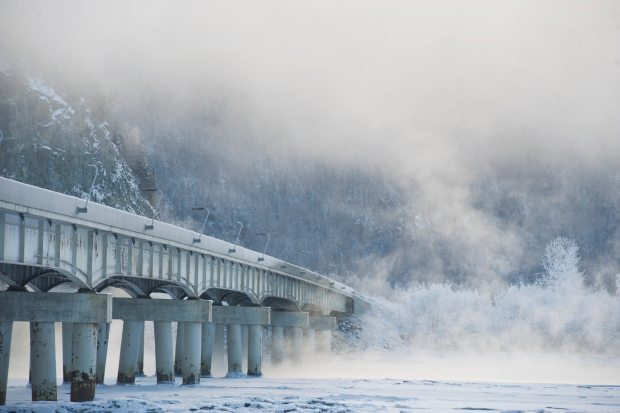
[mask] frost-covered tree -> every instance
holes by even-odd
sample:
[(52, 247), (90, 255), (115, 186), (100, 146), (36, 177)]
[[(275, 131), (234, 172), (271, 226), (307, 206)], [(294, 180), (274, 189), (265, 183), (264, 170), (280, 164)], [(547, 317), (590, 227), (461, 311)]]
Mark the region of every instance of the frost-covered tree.
[(563, 237), (557, 237), (546, 245), (545, 250), (545, 254), (541, 263), (544, 270), (543, 280), (543, 284), (550, 285), (567, 282), (573, 283), (582, 282), (582, 278), (583, 274), (580, 268), (581, 260), (579, 254), (579, 248), (573, 240)]

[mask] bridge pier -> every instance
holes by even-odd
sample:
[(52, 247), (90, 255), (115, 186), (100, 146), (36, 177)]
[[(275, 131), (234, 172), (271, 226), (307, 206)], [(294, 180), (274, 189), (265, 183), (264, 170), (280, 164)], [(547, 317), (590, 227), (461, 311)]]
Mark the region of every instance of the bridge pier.
[(303, 338), (304, 354), (310, 355), (310, 356), (314, 354), (316, 350), (316, 330), (312, 328), (308, 328), (303, 330)]
[(316, 333), (316, 351), (322, 353), (329, 353), (331, 350), (331, 339), (332, 331), (336, 329), (336, 318), (327, 316), (311, 316), (309, 320), (309, 328), (313, 329)]
[(72, 329), (70, 351), (72, 355), (70, 368), (71, 392), (70, 400), (75, 402), (92, 401), (95, 396), (96, 347), (97, 341), (97, 323), (111, 321), (111, 308), (112, 300), (110, 296), (103, 294), (71, 293), (39, 293), (8, 291), (2, 291), (0, 297), (0, 401), (5, 402), (6, 392), (6, 381), (8, 377), (8, 361), (10, 349), (11, 326), (13, 321), (29, 321), (31, 325), (31, 375), (33, 400), (55, 400), (57, 396), (55, 370), (55, 353), (54, 322), (72, 323)]
[(6, 403), (6, 394), (8, 382), (8, 374), (10, 354), (12, 334), (12, 321), (8, 321), (0, 320), (0, 407)]
[(182, 367), (181, 369), (182, 364), (184, 345), (184, 324), (181, 322), (177, 322), (176, 343), (175, 347), (174, 366), (174, 370), (175, 376), (181, 376), (182, 372)]
[(57, 396), (55, 348), (55, 337), (54, 322), (30, 322), (30, 362), (32, 401), (57, 401)]
[(96, 382), (95, 376), (97, 363), (97, 337), (98, 323), (87, 323), (77, 322), (73, 324), (72, 333), (72, 375), (70, 400), (76, 402), (93, 401), (95, 396)]
[(157, 384), (171, 383), (175, 383), (175, 377), (173, 363), (172, 338), (172, 322), (168, 321), (154, 321), (155, 348), (156, 368), (156, 376)]
[(201, 353), (201, 364), (200, 371), (201, 377), (211, 377), (212, 371), (213, 350), (214, 346), (214, 337), (216, 328), (214, 323), (207, 322), (202, 324)]
[[(227, 364), (226, 359), (227, 359), (226, 338), (226, 327), (224, 323), (215, 323), (214, 344), (214, 350), (212, 356), (212, 369), (220, 370), (226, 368)], [(213, 310), (216, 311), (218, 307), (213, 307)]]
[(248, 357), (247, 376), (262, 376), (262, 340), (263, 326), (259, 325), (248, 325)]
[(184, 385), (198, 384), (200, 380), (201, 354), (201, 336), (202, 322), (184, 322), (183, 331), (184, 335), (183, 340), (184, 349), (183, 354), (183, 359), (181, 367), (181, 371)]
[(62, 343), (63, 365), (63, 383), (71, 383), (71, 370), (72, 348), (72, 328), (73, 324), (68, 322), (62, 322)]
[(97, 351), (96, 374), (96, 384), (103, 384), (104, 382), (106, 362), (107, 360), (107, 352), (109, 339), (110, 323), (99, 323), (97, 331)]
[(143, 326), (142, 332), (140, 336), (140, 340), (138, 348), (138, 352), (136, 368), (135, 376), (138, 377), (143, 377), (145, 376), (144, 371), (144, 341), (145, 333), (144, 328)]
[(242, 374), (242, 357), (241, 334), (241, 326), (238, 324), (227, 324), (227, 345), (228, 367), (227, 376), (234, 376)]
[(124, 320), (123, 325), (121, 347), (117, 380), (117, 384), (135, 384), (135, 376), (140, 340), (144, 327), (144, 321)]
[(281, 364), (284, 359), (284, 353), (283, 355), (284, 347), (284, 327), (272, 325), (272, 338), (271, 361), (272, 364)]
[[(139, 343), (145, 320), (154, 321), (155, 335), (156, 366), (157, 378), (158, 383), (169, 383), (175, 381), (174, 362), (178, 365), (183, 379), (183, 384), (194, 384), (199, 383), (201, 359), (201, 336), (202, 324), (211, 321), (211, 301), (201, 300), (182, 300), (113, 298), (113, 319), (123, 319), (126, 324), (138, 323), (141, 327), (133, 335), (131, 343), (135, 343), (135, 348), (126, 353), (133, 358), (124, 360), (121, 352), (122, 365), (126, 372), (135, 374)], [(172, 323), (177, 321), (177, 338), (176, 361), (172, 360)], [(122, 384), (121, 380), (121, 365), (119, 365), (119, 384)], [(125, 338), (125, 328), (122, 336)]]
[(291, 362), (295, 364), (301, 364), (303, 357), (303, 331), (302, 327), (289, 327), (290, 345), (290, 352)]
[(272, 339), (272, 363), (276, 364), (282, 362), (284, 357), (283, 354), (284, 343), (283, 334), (283, 328), (287, 328), (288, 344), (290, 351), (290, 358), (293, 363), (298, 363), (301, 361), (303, 329), (309, 327), (309, 313), (305, 312), (298, 312), (276, 311), (271, 313)]
[(226, 324), (227, 336), (227, 351), (228, 369), (227, 376), (237, 376), (243, 374), (243, 361), (242, 328), (248, 327), (248, 360), (247, 369), (248, 375), (253, 375), (258, 376), (262, 374), (262, 326), (270, 323), (270, 308), (264, 307), (245, 307), (223, 306), (215, 306), (213, 309), (213, 323), (216, 324), (215, 334), (216, 344), (219, 339), (217, 326)]

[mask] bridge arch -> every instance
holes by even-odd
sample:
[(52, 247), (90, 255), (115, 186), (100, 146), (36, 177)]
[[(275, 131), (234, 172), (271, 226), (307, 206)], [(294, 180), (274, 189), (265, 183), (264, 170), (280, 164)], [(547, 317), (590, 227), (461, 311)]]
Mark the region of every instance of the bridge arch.
[(300, 306), (293, 297), (286, 298), (274, 296), (265, 296), (261, 301), (261, 306), (270, 307), (276, 311), (280, 310), (293, 311), (300, 311)]
[(258, 305), (259, 302), (255, 294), (251, 291), (242, 291), (230, 289), (216, 288), (210, 288), (201, 294), (201, 298), (212, 300), (216, 304), (226, 303), (231, 306), (242, 305)]

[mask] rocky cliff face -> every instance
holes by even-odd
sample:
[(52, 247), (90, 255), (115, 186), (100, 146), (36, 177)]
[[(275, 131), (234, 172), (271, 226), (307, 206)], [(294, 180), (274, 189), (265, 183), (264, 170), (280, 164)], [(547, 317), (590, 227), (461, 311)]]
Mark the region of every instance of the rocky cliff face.
[(0, 175), (20, 181), (86, 199), (90, 196), (93, 201), (140, 214), (150, 210), (139, 189), (139, 181), (124, 158), (120, 147), (113, 142), (113, 135), (107, 123), (93, 116), (86, 101), (81, 98), (71, 99), (61, 94), (43, 80), (35, 77), (25, 78), (14, 76), (8, 71), (0, 72)]

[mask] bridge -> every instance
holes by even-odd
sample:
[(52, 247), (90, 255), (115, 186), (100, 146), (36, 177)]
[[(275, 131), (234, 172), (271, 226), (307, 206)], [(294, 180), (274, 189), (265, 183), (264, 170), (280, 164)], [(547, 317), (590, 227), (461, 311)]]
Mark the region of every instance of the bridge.
[[(370, 305), (350, 287), (307, 269), (241, 246), (149, 218), (0, 177), (0, 280), (8, 286), (0, 295), (0, 405), (5, 404), (13, 321), (30, 321), (30, 351), (32, 400), (57, 400), (57, 386), (55, 374), (54, 322), (62, 322), (63, 380), (71, 383), (71, 401), (88, 401), (95, 398), (96, 383), (103, 383), (111, 319), (124, 320), (117, 383), (131, 384), (142, 370), (144, 343), (144, 320), (154, 321), (157, 383), (174, 382), (176, 375), (182, 376), (182, 384), (197, 384), (201, 377), (210, 377), (215, 346), (225, 347), (229, 375), (261, 376), (262, 372), (263, 335), (267, 329), (271, 335), (271, 362), (283, 362), (285, 336), (291, 340), (291, 361), (300, 361), (303, 348), (328, 350), (336, 319), (366, 310)], [(111, 287), (123, 289), (131, 298), (112, 297), (103, 291)], [(244, 346), (247, 350), (247, 372), (241, 370)], [(176, 325), (176, 347), (173, 355), (173, 325)]]

